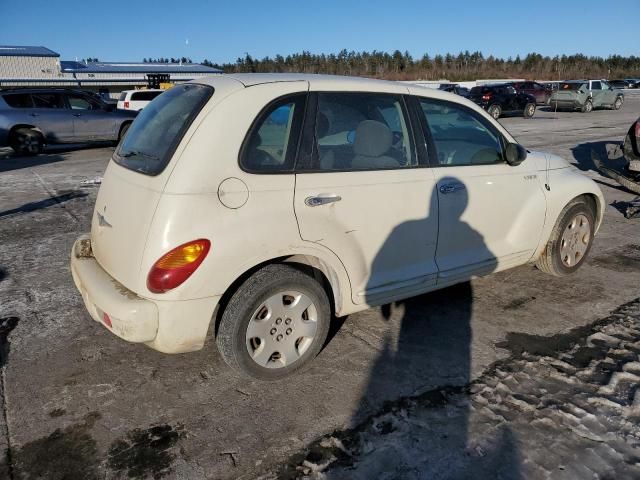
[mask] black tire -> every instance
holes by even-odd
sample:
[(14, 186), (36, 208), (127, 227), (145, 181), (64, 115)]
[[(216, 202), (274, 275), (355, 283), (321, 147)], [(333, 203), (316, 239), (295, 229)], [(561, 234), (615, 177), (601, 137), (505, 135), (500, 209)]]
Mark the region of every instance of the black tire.
[(488, 107), (487, 112), (496, 120), (498, 120), (502, 114), (502, 110), (501, 106), (497, 104), (493, 104)]
[(42, 152), (44, 145), (44, 140), (42, 135), (36, 130), (29, 128), (19, 128), (11, 133), (9, 141), (11, 148), (19, 155), (36, 155)]
[[(578, 197), (570, 202), (561, 212), (552, 231), (546, 246), (536, 263), (536, 267), (543, 272), (556, 276), (565, 276), (573, 273), (583, 264), (589, 253), (592, 246), (595, 226), (595, 218), (596, 214), (590, 201), (583, 197)], [(561, 251), (562, 246), (561, 242), (562, 236), (568, 225), (579, 215), (583, 215), (588, 219), (590, 230), (588, 243), (585, 251), (574, 265), (570, 266), (565, 265), (562, 258)]]
[[(216, 340), (219, 352), (226, 363), (233, 368), (251, 377), (261, 380), (276, 380), (292, 374), (308, 366), (321, 350), (326, 340), (331, 320), (331, 309), (329, 300), (323, 287), (313, 278), (291, 265), (281, 264), (273, 264), (260, 269), (245, 281), (232, 296), (224, 311), (218, 328)], [(302, 355), (291, 364), (277, 368), (268, 368), (260, 365), (253, 360), (248, 350), (246, 337), (249, 323), (265, 301), (277, 294), (289, 290), (294, 290), (305, 295), (313, 302), (317, 315), (317, 327), (315, 335)]]
[(525, 106), (523, 114), (525, 118), (531, 118), (534, 116), (536, 109), (536, 104), (534, 103), (527, 103)]
[(118, 138), (118, 143), (120, 143), (126, 134), (131, 125), (131, 122), (126, 122), (128, 123), (125, 123), (121, 126)]
[(615, 110), (619, 110), (622, 106), (624, 102), (624, 101), (623, 97), (619, 96), (618, 96), (615, 101), (613, 105), (613, 109)]
[(591, 99), (588, 99), (582, 107), (581, 110), (584, 113), (589, 113), (593, 111), (593, 104)]

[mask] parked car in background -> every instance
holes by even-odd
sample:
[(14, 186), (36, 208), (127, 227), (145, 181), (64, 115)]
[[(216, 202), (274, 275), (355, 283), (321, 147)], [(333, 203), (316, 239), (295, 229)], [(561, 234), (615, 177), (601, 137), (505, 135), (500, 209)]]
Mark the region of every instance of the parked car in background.
[(516, 82), (510, 83), (518, 92), (528, 94), (534, 96), (538, 105), (548, 105), (549, 100), (552, 92), (551, 86), (547, 86), (537, 82), (533, 81), (526, 81), (522, 82)]
[[(266, 74), (224, 74), (174, 86), (140, 113), (108, 164), (95, 204), (90, 234), (79, 237), (71, 251), (71, 273), (91, 318), (119, 337), (168, 353), (199, 350), (213, 329), (221, 356), (230, 366), (258, 379), (273, 380), (290, 375), (313, 360), (325, 343), (332, 316), (342, 316), (534, 261), (542, 271), (555, 275), (570, 275), (584, 263), (607, 206), (598, 185), (558, 156), (526, 151), (500, 124), (471, 102), (430, 88), (343, 76)], [(383, 201), (385, 208), (370, 208)]]
[(623, 147), (624, 156), (627, 162), (627, 169), (638, 177), (640, 174), (640, 117), (630, 127), (624, 140)]
[(512, 86), (508, 84), (501, 84), (499, 85), (490, 85), (473, 87), (470, 91), (469, 99), (483, 108), (495, 119), (505, 114), (521, 114), (527, 117), (533, 117), (536, 110), (536, 98), (528, 94), (519, 92)]
[(605, 80), (575, 80), (560, 83), (558, 91), (553, 93), (550, 100), (550, 106), (555, 109), (560, 110), (580, 110), (583, 112), (590, 112), (595, 108), (612, 108), (617, 110), (621, 108), (624, 102), (624, 94), (618, 89), (612, 88)]
[(629, 82), (630, 86), (629, 88), (640, 88), (640, 78), (628, 78), (624, 80), (628, 82)]
[(635, 83), (629, 79), (617, 79), (615, 80), (609, 80), (608, 82), (611, 87), (619, 89), (632, 88), (634, 87)]
[(460, 86), (459, 84), (441, 84), (438, 89), (442, 91), (451, 92), (449, 93), (454, 93), (463, 97), (468, 98), (470, 90), (468, 88)]
[(145, 89), (143, 90), (126, 90), (121, 92), (117, 104), (117, 108), (123, 110), (127, 110), (140, 111), (150, 102), (165, 91), (161, 89)]
[(118, 141), (124, 135), (135, 116), (134, 112), (117, 111), (114, 105), (108, 105), (92, 95), (82, 91), (51, 88), (19, 89), (0, 90), (0, 146), (10, 146), (17, 154), (36, 154), (42, 151), (44, 145), (56, 143), (80, 143), (96, 141)]

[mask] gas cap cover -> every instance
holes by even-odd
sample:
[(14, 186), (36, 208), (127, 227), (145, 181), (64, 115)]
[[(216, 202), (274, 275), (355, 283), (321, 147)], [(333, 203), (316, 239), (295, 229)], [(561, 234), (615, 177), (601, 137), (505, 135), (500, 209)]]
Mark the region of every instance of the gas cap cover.
[(233, 209), (237, 209), (243, 206), (248, 200), (249, 193), (247, 185), (241, 180), (234, 177), (230, 177), (221, 182), (218, 189), (218, 196), (221, 203), (228, 208)]

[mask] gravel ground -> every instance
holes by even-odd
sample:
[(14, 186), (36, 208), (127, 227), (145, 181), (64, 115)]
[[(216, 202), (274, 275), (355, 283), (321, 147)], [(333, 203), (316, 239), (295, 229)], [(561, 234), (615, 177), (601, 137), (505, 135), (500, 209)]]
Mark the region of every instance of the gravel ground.
[[(315, 468), (330, 478), (374, 478), (457, 478), (490, 476), (508, 478), (638, 478), (638, 452), (634, 397), (638, 336), (636, 299), (640, 280), (640, 220), (626, 220), (618, 207), (635, 197), (594, 171), (590, 151), (603, 155), (614, 149), (640, 111), (640, 97), (630, 97), (621, 111), (596, 111), (589, 115), (540, 109), (533, 119), (507, 118), (501, 122), (528, 148), (552, 151), (567, 158), (602, 186), (608, 205), (588, 263), (574, 276), (559, 280), (526, 266), (335, 321), (329, 342), (309, 370), (288, 380), (267, 384), (241, 378), (224, 365), (211, 338), (200, 352), (170, 356), (119, 340), (89, 318), (72, 283), (67, 262), (73, 240), (88, 229), (98, 187), (84, 183), (103, 173), (113, 147), (53, 149), (35, 158), (16, 158), (0, 149), (0, 450), (7, 453), (0, 462), (0, 478), (24, 479), (125, 478), (245, 478), (316, 475)], [(333, 454), (338, 460), (320, 468)]]

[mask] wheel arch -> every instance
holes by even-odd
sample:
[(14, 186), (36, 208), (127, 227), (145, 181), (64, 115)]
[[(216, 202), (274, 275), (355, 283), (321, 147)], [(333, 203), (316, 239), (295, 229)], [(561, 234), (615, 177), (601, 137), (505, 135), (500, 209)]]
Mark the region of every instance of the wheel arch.
[(44, 137), (43, 133), (39, 128), (34, 125), (25, 123), (21, 123), (19, 124), (14, 125), (9, 129), (8, 133), (8, 137), (6, 138), (11, 138), (11, 137), (16, 131), (17, 130), (23, 128), (28, 128), (33, 130), (37, 132)]
[(337, 273), (334, 268), (325, 261), (315, 255), (299, 253), (277, 257), (263, 261), (247, 269), (237, 277), (225, 291), (219, 301), (213, 316), (214, 324), (214, 337), (217, 333), (219, 324), (225, 309), (232, 296), (244, 282), (256, 272), (268, 265), (275, 264), (285, 264), (296, 266), (301, 270), (318, 281), (327, 294), (331, 305), (330, 306), (332, 314), (337, 314), (343, 310), (343, 304), (344, 300), (340, 286), (340, 280)]

